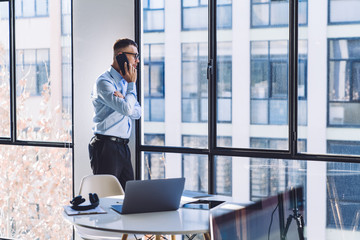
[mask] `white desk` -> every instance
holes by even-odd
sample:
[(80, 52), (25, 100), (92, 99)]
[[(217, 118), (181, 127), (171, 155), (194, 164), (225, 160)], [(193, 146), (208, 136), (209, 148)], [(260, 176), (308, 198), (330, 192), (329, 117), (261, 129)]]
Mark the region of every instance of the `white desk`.
[(148, 213), (130, 214), (122, 215), (111, 209), (111, 205), (122, 203), (122, 196), (113, 196), (115, 197), (100, 198), (100, 205), (107, 213), (101, 214), (69, 216), (65, 213), (63, 214), (65, 219), (76, 225), (93, 229), (120, 233), (135, 234), (173, 235), (182, 234), (180, 235), (203, 234), (207, 238), (209, 231), (209, 219), (210, 211), (206, 210), (190, 209), (179, 208), (177, 211), (169, 211)]

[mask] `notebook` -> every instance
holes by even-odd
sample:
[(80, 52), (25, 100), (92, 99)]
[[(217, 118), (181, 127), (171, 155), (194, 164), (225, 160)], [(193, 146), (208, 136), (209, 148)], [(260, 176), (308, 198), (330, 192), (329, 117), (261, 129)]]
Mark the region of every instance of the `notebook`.
[(122, 205), (111, 205), (111, 208), (121, 214), (140, 213), (177, 210), (179, 208), (180, 204), (181, 197), (184, 189), (185, 178), (170, 178), (168, 179), (144, 180), (136, 180), (128, 181), (126, 184), (124, 200)]

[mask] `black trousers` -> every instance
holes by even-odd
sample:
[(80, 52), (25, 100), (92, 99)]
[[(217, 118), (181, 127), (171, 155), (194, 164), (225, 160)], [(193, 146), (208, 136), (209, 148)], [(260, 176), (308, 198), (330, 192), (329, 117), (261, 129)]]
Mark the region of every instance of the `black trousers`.
[(91, 165), (94, 174), (110, 174), (115, 176), (119, 181), (124, 191), (125, 189), (125, 185), (128, 180), (134, 180), (134, 176), (133, 169), (131, 162), (131, 157), (130, 150), (127, 144), (125, 143), (113, 141), (109, 139), (98, 139), (95, 135), (91, 140), (88, 147)]

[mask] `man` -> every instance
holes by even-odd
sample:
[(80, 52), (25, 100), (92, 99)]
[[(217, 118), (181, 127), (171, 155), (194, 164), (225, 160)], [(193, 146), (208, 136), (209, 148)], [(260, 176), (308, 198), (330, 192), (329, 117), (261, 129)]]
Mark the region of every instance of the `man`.
[[(132, 120), (141, 118), (141, 108), (137, 100), (136, 85), (137, 77), (137, 73), (136, 69), (139, 62), (139, 57), (137, 45), (135, 42), (129, 39), (118, 39), (113, 46), (113, 62), (110, 68), (98, 78), (95, 84), (91, 95), (95, 113), (93, 119), (94, 124), (93, 131), (94, 135), (89, 144), (89, 152), (91, 163), (91, 167), (94, 174), (111, 174), (117, 177), (124, 190), (126, 181), (134, 179), (133, 166), (132, 168), (130, 150), (128, 144), (132, 126)], [(129, 64), (125, 63), (125, 72), (122, 73), (116, 59), (116, 56), (123, 53), (127, 56)]]

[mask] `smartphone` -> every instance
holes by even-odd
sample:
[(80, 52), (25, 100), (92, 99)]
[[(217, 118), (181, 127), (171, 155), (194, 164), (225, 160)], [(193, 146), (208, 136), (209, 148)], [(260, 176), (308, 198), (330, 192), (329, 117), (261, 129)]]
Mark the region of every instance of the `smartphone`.
[(118, 55), (117, 54), (116, 59), (120, 68), (121, 72), (124, 76), (125, 72), (125, 69), (124, 64), (126, 61), (128, 68), (129, 71), (129, 62), (127, 57), (125, 53), (123, 53)]

